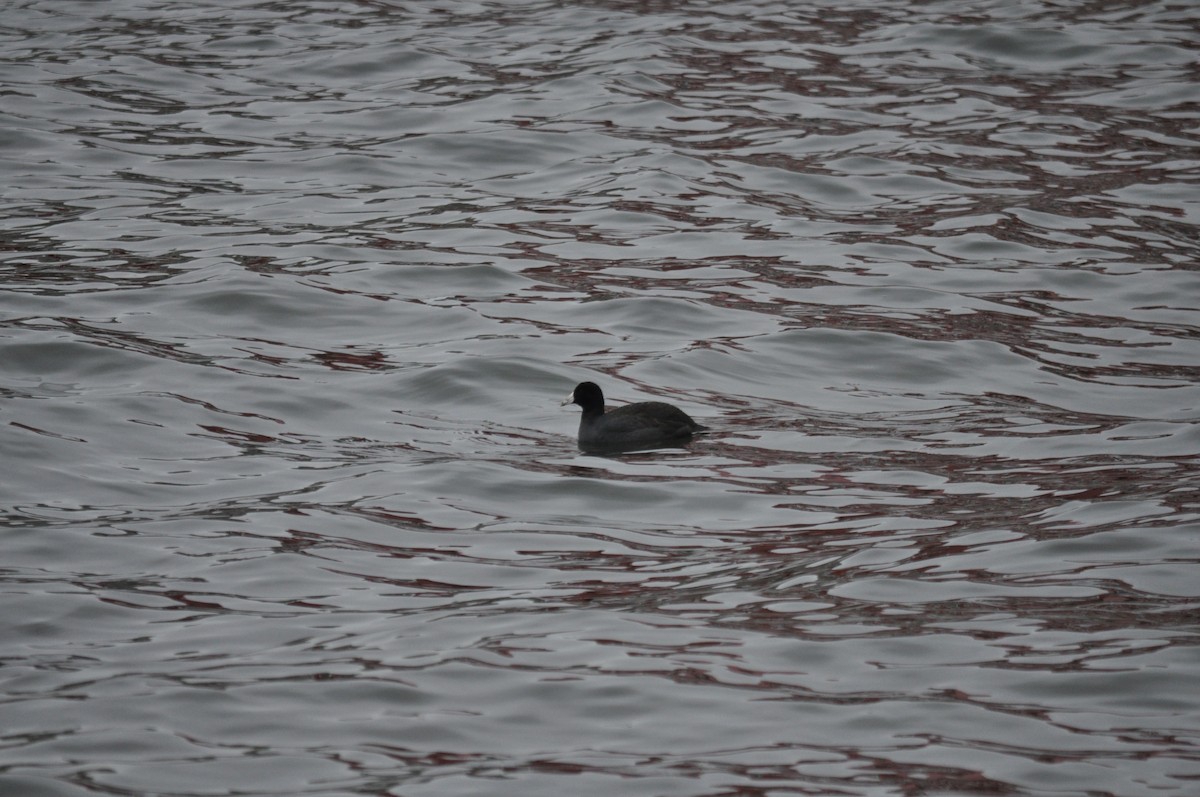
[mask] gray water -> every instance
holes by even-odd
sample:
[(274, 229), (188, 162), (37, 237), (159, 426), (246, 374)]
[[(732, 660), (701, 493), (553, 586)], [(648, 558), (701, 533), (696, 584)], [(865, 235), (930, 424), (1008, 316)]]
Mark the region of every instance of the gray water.
[[(1195, 6), (1181, 2), (431, 2), (25, 2), (0, 10), (0, 288), (0, 795), (48, 795), (430, 795), (779, 797), (783, 795), (1196, 795), (1200, 789), (1200, 237), (1200, 113)], [(688, 446), (600, 458), (577, 451), (578, 409), (558, 402), (583, 379), (599, 382), (613, 402), (671, 400), (712, 429)]]

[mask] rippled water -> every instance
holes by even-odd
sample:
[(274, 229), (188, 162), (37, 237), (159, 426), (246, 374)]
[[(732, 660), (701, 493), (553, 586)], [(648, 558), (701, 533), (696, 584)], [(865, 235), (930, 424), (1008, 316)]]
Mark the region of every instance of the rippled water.
[[(1200, 237), (1200, 119), (1194, 6), (1175, 2), (404, 2), (14, 2), (1, 10), (0, 185), (1, 578), (0, 794), (9, 795), (721, 795), (1194, 795), (1200, 787)], [(579, 412), (558, 400), (584, 378), (599, 382), (614, 402), (669, 399), (714, 430), (688, 447), (610, 457), (583, 456), (573, 441)]]

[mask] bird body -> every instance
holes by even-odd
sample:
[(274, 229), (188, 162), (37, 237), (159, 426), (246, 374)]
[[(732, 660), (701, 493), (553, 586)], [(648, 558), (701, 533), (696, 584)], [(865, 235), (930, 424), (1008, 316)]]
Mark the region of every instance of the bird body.
[(578, 439), (579, 447), (585, 451), (647, 448), (684, 442), (705, 428), (680, 409), (668, 403), (656, 401), (640, 402), (622, 406), (606, 412), (603, 393), (598, 386), (591, 382), (579, 383), (563, 404), (579, 404), (583, 410), (579, 427)]

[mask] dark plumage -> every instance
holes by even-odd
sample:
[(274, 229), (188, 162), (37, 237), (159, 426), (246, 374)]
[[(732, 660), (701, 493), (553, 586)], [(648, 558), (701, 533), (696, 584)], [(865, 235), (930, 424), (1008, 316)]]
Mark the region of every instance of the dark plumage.
[(563, 401), (564, 405), (574, 403), (583, 409), (579, 427), (578, 445), (584, 451), (648, 448), (684, 442), (705, 428), (675, 406), (657, 401), (632, 403), (606, 412), (603, 392), (594, 382), (583, 382)]

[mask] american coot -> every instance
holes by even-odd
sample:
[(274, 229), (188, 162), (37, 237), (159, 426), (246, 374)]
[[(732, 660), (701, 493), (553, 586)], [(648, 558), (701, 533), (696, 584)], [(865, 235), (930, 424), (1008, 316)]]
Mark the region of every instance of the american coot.
[(574, 403), (582, 407), (578, 438), (579, 447), (585, 451), (649, 448), (669, 444), (677, 444), (688, 440), (695, 433), (705, 429), (680, 409), (664, 402), (640, 402), (618, 407), (606, 413), (603, 392), (594, 382), (583, 382), (576, 386), (571, 394), (563, 401), (563, 405)]

